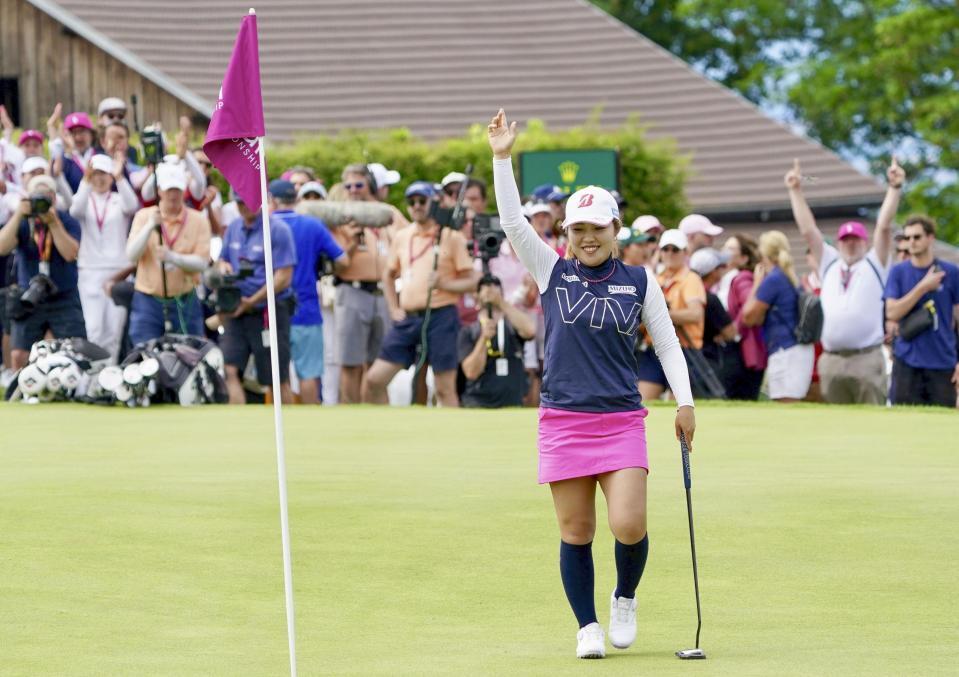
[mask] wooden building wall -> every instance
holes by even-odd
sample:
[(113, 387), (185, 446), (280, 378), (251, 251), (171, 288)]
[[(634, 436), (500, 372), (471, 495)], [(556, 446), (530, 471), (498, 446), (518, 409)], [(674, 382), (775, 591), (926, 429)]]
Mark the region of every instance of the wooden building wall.
[[(88, 111), (94, 120), (98, 102), (109, 96), (117, 96), (127, 101), (129, 107), (131, 94), (137, 94), (142, 115), (141, 125), (160, 119), (165, 129), (176, 129), (179, 116), (187, 115), (197, 121), (205, 117), (106, 53), (72, 32), (61, 24), (23, 0), (0, 0), (0, 78), (18, 78), (20, 114), (16, 122), (20, 128), (35, 128), (45, 131), (46, 120), (58, 102), (63, 103), (63, 115), (76, 110)], [(133, 132), (133, 113), (128, 112), (127, 120)]]

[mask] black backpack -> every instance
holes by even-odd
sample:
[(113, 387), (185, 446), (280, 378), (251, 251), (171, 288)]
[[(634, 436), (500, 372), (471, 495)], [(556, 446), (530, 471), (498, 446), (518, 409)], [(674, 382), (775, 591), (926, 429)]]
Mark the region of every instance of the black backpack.
[(820, 300), (817, 296), (799, 288), (798, 293), (798, 322), (793, 332), (798, 344), (813, 344), (819, 341), (822, 333), (823, 325), (823, 312)]

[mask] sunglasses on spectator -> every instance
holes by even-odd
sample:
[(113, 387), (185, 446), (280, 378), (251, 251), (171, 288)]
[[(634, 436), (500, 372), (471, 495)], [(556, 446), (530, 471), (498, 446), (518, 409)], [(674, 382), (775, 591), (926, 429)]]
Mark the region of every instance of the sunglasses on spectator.
[(321, 200), (324, 198), (318, 193), (313, 192), (309, 192), (302, 196), (302, 200)]
[(406, 200), (407, 204), (411, 206), (419, 206), (428, 204), (429, 200), (428, 198), (421, 196), (414, 196)]
[(349, 191), (358, 191), (363, 189), (367, 184), (364, 182), (357, 182), (353, 183), (343, 183), (344, 187)]
[(662, 246), (661, 251), (664, 252), (673, 253), (677, 253), (681, 251), (680, 249), (674, 246), (670, 245), (667, 245), (663, 247)]
[(115, 110), (111, 111), (105, 111), (103, 115), (110, 120), (124, 120), (125, 118), (126, 112), (121, 110)]
[(458, 188), (447, 187), (442, 190), (447, 196), (452, 197), (457, 197), (459, 192)]
[(898, 254), (904, 254), (908, 255), (910, 253), (908, 248), (903, 249), (897, 248), (897, 250), (896, 250)]

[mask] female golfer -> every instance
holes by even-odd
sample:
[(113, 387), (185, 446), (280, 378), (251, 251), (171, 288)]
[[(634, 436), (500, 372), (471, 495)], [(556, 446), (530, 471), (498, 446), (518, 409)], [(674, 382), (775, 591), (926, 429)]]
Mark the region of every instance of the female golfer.
[(606, 496), (610, 528), (616, 540), (617, 587), (612, 593), (609, 631), (612, 646), (625, 649), (635, 640), (635, 592), (647, 560), (646, 493), (648, 466), (644, 419), (647, 414), (636, 385), (638, 376), (633, 348), (638, 324), (645, 324), (679, 407), (674, 421), (677, 437), (682, 431), (691, 444), (696, 425), (686, 364), (660, 286), (642, 267), (627, 266), (615, 258), (616, 234), (621, 225), (616, 200), (605, 190), (592, 186), (579, 190), (568, 199), (563, 225), (569, 242), (564, 259), (540, 239), (523, 216), (509, 154), (516, 138), (516, 123), (508, 125), (502, 108), (488, 126), (488, 138), (494, 157), (495, 190), (503, 230), (540, 289), (546, 328), (544, 373), (539, 414), (539, 482), (550, 484), (561, 536), (560, 569), (563, 586), (579, 626), (576, 654), (580, 658), (602, 658), (605, 654), (605, 635), (596, 617), (591, 546), (595, 530), (595, 491), (597, 482)]

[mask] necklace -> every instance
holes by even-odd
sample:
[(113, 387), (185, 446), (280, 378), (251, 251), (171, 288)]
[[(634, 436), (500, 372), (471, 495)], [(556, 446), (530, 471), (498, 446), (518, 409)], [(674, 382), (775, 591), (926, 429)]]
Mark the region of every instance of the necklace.
[(613, 264), (609, 273), (603, 277), (598, 279), (593, 279), (587, 278), (580, 268), (580, 263), (578, 259), (575, 259), (575, 263), (577, 271), (583, 282), (583, 286), (586, 287), (590, 283), (596, 284), (601, 283), (609, 279), (616, 271), (616, 259), (613, 259)]

